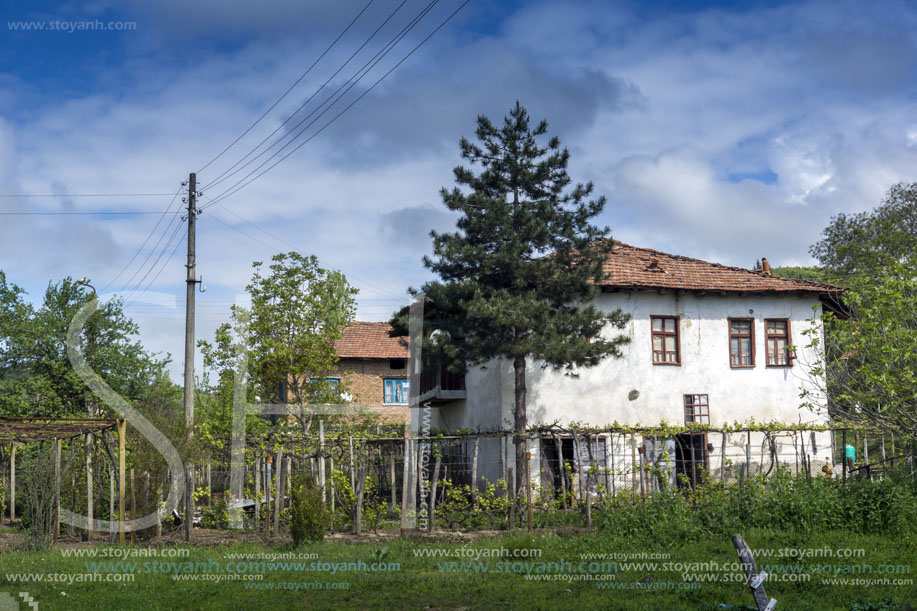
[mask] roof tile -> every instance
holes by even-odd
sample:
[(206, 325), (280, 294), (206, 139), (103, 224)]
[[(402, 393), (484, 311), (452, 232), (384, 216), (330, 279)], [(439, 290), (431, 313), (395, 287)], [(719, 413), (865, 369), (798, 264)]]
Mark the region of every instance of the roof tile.
[(386, 322), (354, 322), (343, 330), (343, 337), (335, 343), (339, 358), (376, 358), (381, 359), (408, 358), (409, 352), (406, 346), (401, 345), (401, 339), (397, 337), (390, 337), (391, 325)]
[(753, 293), (761, 292), (838, 294), (844, 291), (842, 287), (826, 284), (775, 276), (762, 272), (727, 266), (682, 256), (672, 255), (649, 249), (636, 247), (615, 241), (615, 247), (603, 266), (607, 278), (599, 284), (604, 287), (623, 289), (670, 289), (696, 291)]

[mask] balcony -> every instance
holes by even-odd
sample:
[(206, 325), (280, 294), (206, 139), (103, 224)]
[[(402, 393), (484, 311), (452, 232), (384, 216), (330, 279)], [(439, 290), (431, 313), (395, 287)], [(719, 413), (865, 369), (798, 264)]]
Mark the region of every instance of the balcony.
[(466, 399), (465, 375), (449, 372), (445, 365), (422, 371), (420, 381), (419, 403), (429, 403), (435, 405)]

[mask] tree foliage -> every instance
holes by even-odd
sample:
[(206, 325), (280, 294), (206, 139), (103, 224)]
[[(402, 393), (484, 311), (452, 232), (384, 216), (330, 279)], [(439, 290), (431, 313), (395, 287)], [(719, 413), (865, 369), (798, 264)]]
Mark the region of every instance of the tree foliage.
[(872, 274), (880, 271), (890, 264), (906, 261), (917, 248), (917, 184), (900, 183), (891, 187), (880, 206), (871, 211), (847, 215), (842, 213), (832, 218), (830, 223), (823, 233), (822, 239), (810, 248), (810, 252), (822, 266), (834, 274), (846, 277), (853, 281), (859, 276), (867, 282)]
[[(815, 381), (805, 392), (808, 405), (817, 408), (826, 408), (833, 418), (856, 424), (899, 432), (917, 433), (917, 308), (917, 256), (912, 254), (906, 261), (891, 263), (874, 277), (872, 281), (847, 292), (844, 299), (851, 311), (850, 317), (840, 318), (830, 311), (823, 316), (827, 333), (823, 360), (812, 371)], [(807, 333), (812, 347), (822, 347), (814, 325)], [(817, 397), (829, 396), (829, 405), (818, 405)]]
[[(69, 278), (47, 287), (41, 307), (36, 307), (27, 301), (25, 291), (7, 280), (6, 275), (0, 270), (0, 413), (9, 416), (41, 415), (52, 416), (102, 416), (108, 413), (77, 375), (66, 355), (66, 334), (73, 316), (91, 298), (86, 290)], [(140, 400), (157, 381), (164, 377), (168, 359), (147, 352), (136, 338), (138, 326), (124, 315), (122, 301), (112, 300), (102, 305), (89, 319), (82, 332), (80, 349), (90, 366), (116, 391), (130, 400)]]
[[(338, 403), (343, 388), (331, 386), (325, 378), (336, 369), (338, 360), (334, 344), (342, 335), (343, 329), (354, 320), (356, 289), (350, 286), (341, 272), (320, 267), (316, 257), (291, 252), (275, 255), (265, 271), (262, 262), (254, 262), (251, 282), (246, 286), (251, 298), (251, 308), (233, 307), (232, 324), (226, 323), (217, 329), (214, 342), (199, 341), (206, 367), (217, 375), (209, 388), (213, 394), (205, 403), (212, 416), (213, 435), (227, 437), (230, 428), (234, 377), (237, 371), (244, 371), (250, 400), (301, 405), (312, 402)], [(290, 411), (299, 418), (304, 430), (310, 426), (311, 418), (294, 409)]]
[(833, 417), (868, 426), (914, 432), (917, 419), (917, 352), (914, 348), (917, 337), (917, 319), (914, 308), (917, 284), (917, 190), (917, 184), (900, 183), (891, 187), (881, 204), (872, 211), (833, 217), (822, 238), (809, 251), (822, 265), (821, 272), (848, 287), (842, 298), (848, 316), (841, 317), (829, 312), (823, 317), (825, 338), (823, 346), (815, 332), (810, 333), (810, 343), (823, 349), (825, 358), (814, 370), (815, 379), (805, 398), (813, 404), (819, 392), (828, 397), (829, 412)]
[(526, 428), (525, 380), (527, 359), (537, 358), (545, 365), (573, 372), (576, 367), (590, 367), (609, 356), (618, 356), (626, 337), (604, 337), (605, 326), (622, 328), (628, 318), (619, 311), (608, 314), (595, 307), (596, 283), (603, 278), (603, 262), (613, 247), (606, 228), (596, 227), (589, 222), (604, 209), (605, 197), (591, 199), (593, 184), (572, 184), (567, 171), (570, 155), (555, 136), (542, 143), (548, 127), (545, 120), (531, 128), (528, 112), (517, 102), (499, 128), (484, 116), (477, 117), (477, 144), (461, 138), (461, 156), (478, 170), (458, 166), (454, 171), (457, 187), (440, 191), (446, 207), (461, 214), (455, 233), (433, 233), (433, 258), (425, 257), (424, 264), (441, 279), (424, 285), (423, 292), (439, 310), (448, 313), (442, 325), (455, 340), (442, 346), (441, 351), (456, 362), (475, 364), (501, 356), (513, 362), (515, 374), (515, 405), (516, 461), (519, 474), (524, 470), (525, 450), (521, 440)]

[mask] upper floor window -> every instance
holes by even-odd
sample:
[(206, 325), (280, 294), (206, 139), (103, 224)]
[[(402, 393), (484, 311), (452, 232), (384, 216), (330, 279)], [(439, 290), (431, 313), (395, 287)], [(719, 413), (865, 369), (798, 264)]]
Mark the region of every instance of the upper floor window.
[(654, 364), (680, 364), (679, 317), (659, 316), (651, 316), (653, 361)]
[(685, 394), (684, 400), (685, 424), (697, 423), (710, 425), (709, 410), (709, 399), (707, 394)]
[(766, 340), (767, 366), (792, 366), (792, 357), (790, 343), (790, 324), (788, 319), (765, 319), (766, 335)]
[(410, 381), (406, 379), (384, 379), (384, 404), (407, 404), (408, 402)]
[(729, 319), (730, 367), (754, 367), (754, 357), (754, 323), (753, 319)]

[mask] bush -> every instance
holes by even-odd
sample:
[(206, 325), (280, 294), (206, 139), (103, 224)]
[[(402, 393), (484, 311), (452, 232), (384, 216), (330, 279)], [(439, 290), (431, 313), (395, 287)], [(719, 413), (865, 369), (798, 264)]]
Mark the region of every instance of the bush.
[(223, 530), (228, 529), (229, 521), (227, 502), (222, 498), (212, 500), (206, 508), (202, 509), (202, 524), (204, 528), (219, 529)]
[(291, 533), (294, 545), (299, 545), (305, 541), (314, 542), (321, 542), (330, 527), (331, 517), (322, 500), (322, 492), (311, 477), (306, 478), (296, 475), (292, 483), (292, 501), (290, 510), (291, 528)]
[(917, 483), (906, 469), (886, 474), (880, 482), (859, 478), (843, 482), (781, 471), (768, 478), (760, 477), (747, 479), (740, 485), (725, 486), (717, 481), (707, 481), (696, 489), (671, 489), (648, 495), (645, 500), (627, 491), (617, 496), (617, 507), (599, 512), (597, 523), (605, 535), (618, 538), (647, 540), (666, 545), (677, 545), (713, 537), (726, 537), (749, 528), (761, 528), (803, 533), (827, 530), (838, 530), (863, 534), (886, 534), (909, 540), (917, 534)]

